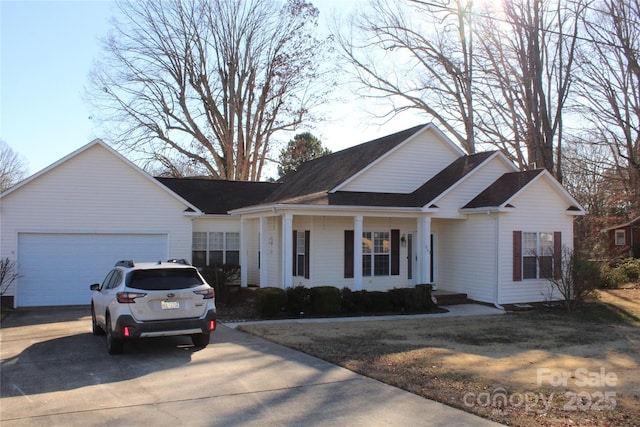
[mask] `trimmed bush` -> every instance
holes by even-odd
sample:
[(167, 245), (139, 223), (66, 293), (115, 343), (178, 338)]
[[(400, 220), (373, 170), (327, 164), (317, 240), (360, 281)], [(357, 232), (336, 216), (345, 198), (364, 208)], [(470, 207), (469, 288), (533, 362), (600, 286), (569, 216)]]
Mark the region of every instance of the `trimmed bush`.
[(389, 296), (387, 292), (379, 291), (370, 291), (365, 293), (365, 311), (371, 313), (383, 313), (391, 311), (392, 307), (391, 302)]
[(407, 313), (424, 312), (428, 311), (433, 307), (433, 303), (431, 299), (431, 284), (420, 284), (412, 288), (394, 288), (388, 291), (389, 298), (392, 310), (396, 312)]
[(361, 313), (365, 312), (365, 299), (366, 291), (353, 291), (349, 288), (345, 287), (341, 290), (342, 302), (342, 311), (348, 313)]
[(416, 284), (414, 289), (414, 293), (415, 303), (414, 308), (419, 311), (427, 311), (433, 308), (435, 305), (433, 302), (431, 295), (432, 289), (432, 284)]
[(282, 289), (274, 287), (266, 287), (264, 288), (259, 288), (254, 291), (255, 303), (255, 307), (256, 311), (260, 317), (270, 318), (282, 314), (287, 302), (287, 293)]
[(310, 288), (310, 300), (312, 313), (320, 315), (331, 314), (336, 314), (340, 312), (342, 303), (340, 290), (338, 288), (331, 286), (320, 286)]
[(310, 290), (303, 286), (295, 286), (287, 289), (287, 302), (286, 311), (290, 314), (300, 316), (310, 312), (311, 308), (311, 301)]

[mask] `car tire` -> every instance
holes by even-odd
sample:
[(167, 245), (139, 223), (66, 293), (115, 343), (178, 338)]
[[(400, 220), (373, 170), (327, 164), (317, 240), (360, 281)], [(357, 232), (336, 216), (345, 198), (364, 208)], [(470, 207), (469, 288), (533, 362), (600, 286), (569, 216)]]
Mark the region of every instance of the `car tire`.
[(191, 335), (191, 338), (194, 346), (197, 347), (202, 348), (206, 347), (209, 343), (210, 339), (210, 333), (202, 333), (200, 334), (195, 334)]
[(112, 355), (121, 354), (123, 351), (123, 347), (124, 347), (122, 339), (117, 338), (113, 336), (113, 332), (110, 318), (107, 314), (106, 321), (106, 340), (108, 353)]
[(95, 314), (94, 306), (92, 304), (91, 308), (92, 322), (92, 331), (93, 335), (100, 336), (105, 334), (105, 332), (103, 328), (98, 325)]

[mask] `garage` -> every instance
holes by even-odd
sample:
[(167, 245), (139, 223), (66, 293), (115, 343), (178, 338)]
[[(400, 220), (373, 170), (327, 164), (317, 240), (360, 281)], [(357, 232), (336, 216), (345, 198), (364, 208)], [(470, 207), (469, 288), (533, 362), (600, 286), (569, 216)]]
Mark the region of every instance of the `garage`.
[(89, 304), (91, 296), (89, 284), (101, 282), (115, 262), (122, 259), (132, 259), (141, 261), (164, 260), (168, 258), (168, 234), (132, 233), (123, 234), (79, 233), (18, 233), (18, 272), (20, 276), (17, 283), (17, 298), (16, 305), (21, 307), (34, 306), (76, 305)]

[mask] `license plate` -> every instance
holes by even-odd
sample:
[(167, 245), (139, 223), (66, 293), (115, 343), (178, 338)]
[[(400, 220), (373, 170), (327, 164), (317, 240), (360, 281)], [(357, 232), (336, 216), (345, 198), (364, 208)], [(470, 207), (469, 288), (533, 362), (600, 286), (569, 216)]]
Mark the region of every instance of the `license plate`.
[(161, 308), (164, 310), (179, 309), (179, 302), (177, 301), (161, 301)]

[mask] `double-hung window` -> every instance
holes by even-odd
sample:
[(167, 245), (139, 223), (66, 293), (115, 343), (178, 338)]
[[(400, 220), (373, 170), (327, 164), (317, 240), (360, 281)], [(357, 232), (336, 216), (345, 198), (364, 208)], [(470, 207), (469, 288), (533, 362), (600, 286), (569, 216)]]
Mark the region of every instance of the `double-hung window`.
[(554, 249), (554, 233), (548, 232), (522, 232), (522, 278), (527, 279), (548, 278), (552, 276), (554, 259), (553, 253)]
[(310, 278), (310, 230), (293, 230), (293, 276), (298, 276), (306, 278)]
[(626, 244), (626, 239), (625, 230), (623, 229), (618, 229), (620, 230), (615, 230), (615, 245), (618, 246), (625, 246)]
[(390, 275), (390, 233), (387, 231), (383, 232), (363, 232), (362, 245), (362, 254), (363, 252), (362, 266), (363, 276), (386, 276)]
[(236, 232), (194, 232), (192, 242), (192, 261), (195, 266), (202, 267), (210, 265), (222, 265), (226, 264), (239, 265), (240, 239), (240, 233)]

